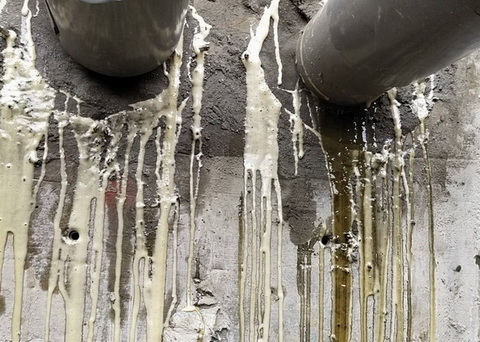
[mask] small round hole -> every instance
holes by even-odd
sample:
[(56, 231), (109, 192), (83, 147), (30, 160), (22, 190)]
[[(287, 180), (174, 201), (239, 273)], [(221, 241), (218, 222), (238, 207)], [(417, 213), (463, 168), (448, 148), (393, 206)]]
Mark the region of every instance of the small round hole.
[(321, 242), (323, 245), (327, 245), (330, 241), (331, 237), (329, 235), (325, 235), (321, 238)]
[(71, 240), (76, 241), (80, 238), (80, 236), (79, 232), (75, 230), (71, 230), (68, 235), (68, 236)]

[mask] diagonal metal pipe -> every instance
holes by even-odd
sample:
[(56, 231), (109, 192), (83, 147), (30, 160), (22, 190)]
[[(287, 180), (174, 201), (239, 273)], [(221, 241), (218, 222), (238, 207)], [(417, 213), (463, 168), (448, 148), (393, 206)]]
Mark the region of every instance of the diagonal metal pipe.
[(435, 72), (480, 48), (480, 0), (329, 0), (325, 5), (307, 25), (299, 42), (297, 52), (297, 67), (306, 85), (318, 96), (328, 101), (341, 105), (353, 105), (368, 104), (392, 87), (403, 86)]
[(189, 0), (46, 0), (57, 33), (63, 47), (73, 58), (86, 67), (101, 74), (123, 77), (139, 75), (152, 70), (168, 58), (173, 52), (182, 32)]

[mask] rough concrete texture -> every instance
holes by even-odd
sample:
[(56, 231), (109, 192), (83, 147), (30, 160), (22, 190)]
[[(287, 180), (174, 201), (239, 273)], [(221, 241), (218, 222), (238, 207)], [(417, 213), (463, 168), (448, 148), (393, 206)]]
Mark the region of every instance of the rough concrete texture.
[[(412, 86), (397, 90), (403, 135), (395, 135), (395, 124), (387, 95), (382, 97), (367, 110), (339, 108), (316, 101), (305, 89), (301, 91), (304, 154), (295, 170), (291, 123), (295, 123), (292, 93), (299, 79), (294, 65), (297, 39), (308, 18), (320, 7), (317, 1), (279, 1), (279, 40), (284, 82), (277, 87), (277, 68), (272, 30), (266, 40), (260, 55), (266, 81), (283, 106), (278, 126), (280, 192), (272, 193), (272, 245), (261, 250), (246, 232), (265, 212), (255, 211), (250, 195), (255, 187), (244, 173), (245, 110), (247, 101), (246, 72), (241, 58), (269, 0), (196, 0), (191, 3), (211, 27), (202, 105), (202, 150), (198, 192), (192, 198), (190, 183), (197, 173), (190, 174), (192, 109), (191, 88), (186, 65), (193, 57), (192, 38), (197, 24), (189, 12), (186, 25), (179, 102), (187, 100), (175, 155), (175, 203), (168, 214), (167, 262), (158, 266), (154, 257), (160, 212), (156, 139), (154, 134), (141, 146), (139, 135), (134, 136), (129, 159), (125, 155), (129, 149), (128, 126), (115, 126), (123, 136), (118, 142), (118, 172), (113, 174), (82, 212), (77, 206), (82, 164), (77, 136), (82, 128), (69, 120), (63, 132), (59, 132), (59, 113), (89, 118), (103, 124), (101, 140), (90, 142), (103, 166), (114, 125), (114, 114), (130, 109), (129, 105), (154, 98), (169, 86), (162, 68), (140, 77), (114, 80), (83, 69), (64, 52), (52, 30), (44, 2), (26, 1), (33, 12), (32, 33), (37, 54), (36, 67), (55, 92), (55, 106), (46, 137), (38, 146), (34, 175), (38, 188), (28, 230), (28, 245), (23, 283), (15, 287), (24, 289), (20, 339), (14, 331), (15, 280), (19, 251), (13, 250), (13, 235), (0, 230), (0, 238), (6, 240), (0, 288), (0, 341), (38, 341), (45, 340), (47, 309), (51, 308), (50, 341), (145, 341), (150, 328), (165, 320), (164, 341), (255, 341), (266, 334), (259, 326), (267, 311), (271, 314), (268, 341), (279, 341), (283, 321), (283, 341), (327, 341), (334, 332), (337, 341), (381, 341), (380, 333), (389, 341), (480, 341), (480, 233), (480, 152), (480, 54), (475, 54), (438, 73), (424, 92), (429, 95), (428, 135), (421, 131)], [(83, 285), (55, 282), (54, 255), (54, 240), (62, 235), (65, 252), (72, 238), (69, 223), (75, 215), (91, 215), (87, 226), (88, 257), (80, 267), (87, 270)], [(160, 298), (151, 298), (148, 261), (158, 268), (166, 268), (165, 305), (158, 321), (148, 321)], [(0, 16), (0, 27), (21, 33), (21, 0), (7, 0)], [(262, 290), (266, 264), (251, 262), (254, 254), (262, 256), (268, 248), (272, 253), (271, 291)], [(366, 229), (369, 216), (390, 247), (381, 250), (381, 237), (373, 250), (364, 249), (369, 239)], [(104, 198), (104, 228), (99, 247), (92, 244), (98, 230), (92, 212)], [(135, 281), (136, 247), (144, 237), (146, 253)], [(369, 283), (368, 267), (384, 271), (384, 286)], [(116, 271), (119, 216), (124, 220), (121, 250), (120, 272)], [(143, 188), (142, 225), (143, 238), (139, 236), (139, 188)], [(72, 319), (75, 308), (72, 298), (80, 298), (85, 314)], [(386, 160), (369, 163), (364, 156), (387, 151)], [(435, 274), (432, 286), (432, 252), (428, 246), (434, 231)], [(56, 225), (62, 188), (65, 192), (64, 208)], [(84, 335), (68, 335), (68, 328), (77, 325)], [(195, 227), (193, 255), (189, 251), (191, 226)], [(345, 259), (349, 271), (340, 274), (336, 266)], [(99, 281), (96, 306), (92, 296), (95, 278)], [(124, 196), (125, 204), (118, 217), (118, 198)], [(382, 292), (385, 297), (385, 317), (380, 316)], [(277, 287), (278, 265), (282, 269), (281, 290)], [(377, 318), (386, 322), (385, 332), (380, 332)], [(376, 185), (370, 197), (365, 192), (369, 183)], [(245, 283), (246, 297), (240, 303), (241, 286)], [(67, 186), (62, 186), (62, 170), (66, 171)], [(68, 291), (75, 286), (85, 292), (73, 294)], [(282, 320), (278, 304), (284, 294)], [(165, 120), (155, 124), (165, 133)], [(277, 228), (283, 232), (283, 240), (279, 245)], [(284, 249), (277, 265), (278, 245)], [(16, 200), (14, 193), (0, 200)], [(129, 160), (129, 175), (125, 171), (125, 160)], [(344, 284), (346, 296), (337, 291)], [(2, 36), (0, 48), (7, 46)], [(3, 110), (0, 122), (7, 120)], [(120, 286), (116, 293), (115, 285), (119, 278)], [(273, 302), (266, 308), (266, 297)], [(412, 231), (410, 249), (408, 229)], [(9, 161), (0, 159), (3, 168)], [(363, 305), (362, 294), (369, 298)], [(423, 145), (429, 157), (423, 157)], [(96, 263), (99, 250), (104, 252)], [(363, 261), (373, 259), (373, 266)]]

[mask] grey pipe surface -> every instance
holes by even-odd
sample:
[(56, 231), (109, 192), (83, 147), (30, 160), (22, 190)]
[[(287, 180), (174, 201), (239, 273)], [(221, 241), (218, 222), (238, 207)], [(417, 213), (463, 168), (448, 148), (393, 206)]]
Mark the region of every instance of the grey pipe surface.
[(317, 95), (326, 100), (341, 105), (352, 105), (367, 104), (379, 97), (382, 93), (393, 87), (406, 85), (433, 73), (480, 48), (480, 0), (329, 0), (326, 4), (307, 25), (299, 42), (297, 52), (297, 67), (306, 85)]
[(181, 35), (189, 0), (46, 0), (53, 19), (61, 44), (70, 55), (81, 64), (94, 71), (105, 75), (123, 77), (139, 75), (152, 70), (158, 66), (172, 54)]

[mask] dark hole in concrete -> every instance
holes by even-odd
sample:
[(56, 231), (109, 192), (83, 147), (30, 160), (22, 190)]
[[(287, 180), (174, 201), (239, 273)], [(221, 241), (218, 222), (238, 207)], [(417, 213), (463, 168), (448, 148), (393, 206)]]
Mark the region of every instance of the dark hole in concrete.
[(321, 239), (321, 243), (324, 245), (326, 245), (330, 242), (331, 238), (332, 237), (328, 235), (324, 235)]
[(76, 241), (80, 238), (80, 236), (79, 232), (75, 230), (71, 230), (68, 234), (68, 236), (71, 240)]
[(461, 265), (459, 265), (455, 268), (455, 272), (460, 272), (462, 268)]
[(480, 268), (480, 255), (477, 255), (474, 257), (475, 259), (476, 266), (477, 264)]

